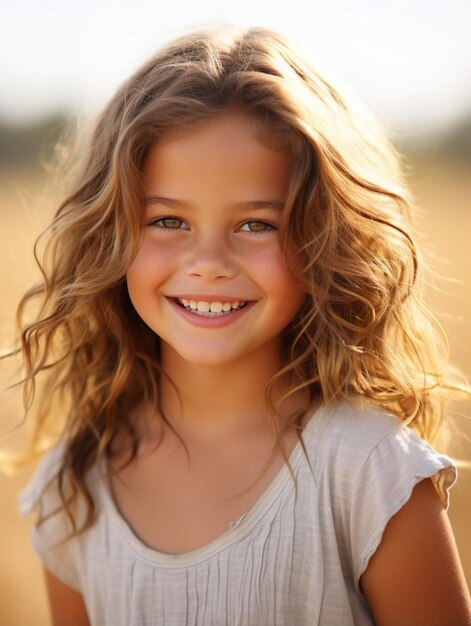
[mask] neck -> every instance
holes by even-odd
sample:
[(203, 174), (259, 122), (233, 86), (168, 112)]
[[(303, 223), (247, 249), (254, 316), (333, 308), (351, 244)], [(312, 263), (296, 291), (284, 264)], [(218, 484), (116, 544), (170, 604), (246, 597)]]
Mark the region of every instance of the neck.
[[(272, 349), (253, 353), (235, 362), (221, 366), (195, 364), (185, 361), (169, 345), (162, 345), (162, 363), (164, 370), (175, 386), (171, 384), (166, 376), (162, 377), (160, 388), (162, 409), (167, 418), (183, 437), (208, 439), (217, 439), (235, 433), (248, 433), (270, 428), (265, 398), (265, 391), (268, 381), (283, 367), (278, 345), (273, 345)], [(283, 402), (280, 406), (280, 415), (286, 414), (299, 407), (301, 402), (305, 400), (306, 394), (302, 393)], [(287, 388), (286, 376), (275, 386), (273, 399), (277, 400)]]

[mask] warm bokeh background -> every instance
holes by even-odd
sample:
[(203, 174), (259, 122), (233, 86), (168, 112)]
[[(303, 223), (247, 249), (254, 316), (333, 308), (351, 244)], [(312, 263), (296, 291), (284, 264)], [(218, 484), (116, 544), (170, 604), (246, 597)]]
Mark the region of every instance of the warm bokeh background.
[[(417, 225), (420, 240), (433, 273), (428, 273), (428, 300), (448, 333), (452, 361), (471, 378), (471, 84), (468, 77), (471, 64), (471, 42), (468, 25), (471, 19), (470, 0), (410, 0), (406, 2), (369, 0), (317, 2), (273, 0), (269, 3), (238, 0), (237, 4), (215, 0), (182, 0), (162, 6), (154, 0), (81, 0), (48, 0), (44, 2), (17, 0), (3, 5), (0, 32), (0, 253), (0, 351), (12, 340), (14, 308), (21, 294), (37, 277), (31, 245), (56, 208), (59, 194), (42, 162), (47, 161), (64, 118), (80, 121), (101, 107), (127, 75), (163, 43), (191, 28), (218, 22), (278, 29), (301, 47), (315, 66), (324, 63), (372, 106), (409, 160), (408, 175), (416, 201), (425, 210)], [(34, 468), (28, 466), (12, 477), (0, 475), (0, 626), (50, 626), (40, 566), (29, 547), (28, 534), (32, 521), (19, 518), (16, 497)], [(446, 452), (462, 461), (458, 483), (452, 491), (449, 512), (467, 577), (471, 584), (471, 401), (452, 404), (449, 417), (461, 434), (453, 437)], [(21, 424), (21, 405), (19, 395), (1, 391), (0, 400), (0, 448), (17, 449), (25, 438), (28, 426)], [(12, 365), (0, 361), (0, 389), (12, 378)]]
[[(422, 219), (421, 238), (432, 254), (428, 260), (442, 277), (430, 278), (429, 297), (449, 335), (452, 359), (470, 374), (471, 332), (470, 257), (469, 236), (471, 232), (471, 183), (468, 160), (453, 158), (440, 158), (423, 155), (410, 157), (410, 181), (419, 204), (427, 209), (426, 216)], [(36, 275), (31, 250), (34, 239), (49, 218), (55, 205), (54, 193), (44, 188), (45, 173), (31, 165), (18, 164), (3, 167), (0, 176), (0, 243), (3, 261), (0, 265), (0, 324), (2, 340), (7, 340), (12, 324), (14, 304)], [(17, 495), (32, 471), (30, 466), (13, 477), (0, 476), (0, 625), (5, 626), (49, 626), (41, 568), (29, 547), (28, 532), (32, 521), (20, 519), (17, 509)], [(453, 489), (449, 513), (456, 536), (467, 578), (471, 583), (471, 545), (469, 532), (471, 515), (471, 470), (462, 467), (458, 484)], [(453, 404), (451, 415), (464, 435), (452, 441), (448, 453), (464, 460), (471, 458), (471, 445), (466, 436), (471, 439), (471, 403)], [(20, 420), (19, 399), (6, 393), (2, 401), (2, 433)], [(24, 426), (2, 441), (11, 448), (18, 446), (27, 433)], [(456, 279), (452, 284), (446, 277)]]

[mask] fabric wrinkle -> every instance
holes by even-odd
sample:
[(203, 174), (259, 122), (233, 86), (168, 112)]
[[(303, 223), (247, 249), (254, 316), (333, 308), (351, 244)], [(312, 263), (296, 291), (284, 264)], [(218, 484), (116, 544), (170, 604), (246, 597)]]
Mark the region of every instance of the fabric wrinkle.
[[(456, 470), (451, 459), (439, 453), (407, 428), (398, 428), (398, 420), (377, 407), (362, 411), (346, 402), (318, 411), (308, 423), (302, 435), (308, 456), (306, 460), (300, 444), (290, 458), (297, 481), (296, 493), (287, 465), (282, 469), (251, 510), (239, 518), (231, 529), (205, 546), (186, 554), (170, 555), (154, 550), (142, 542), (118, 511), (104, 480), (89, 477), (98, 515), (94, 526), (60, 547), (53, 547), (54, 539), (67, 528), (67, 519), (60, 513), (32, 532), (31, 541), (45, 566), (67, 584), (72, 584), (83, 594), (91, 622), (100, 626), (139, 626), (153, 622), (167, 626), (275, 625), (290, 626), (371, 626), (375, 623), (357, 583), (369, 552), (380, 538), (388, 519), (410, 495), (414, 484), (423, 476), (432, 477), (444, 504), (448, 504), (448, 492), (456, 480)], [(39, 502), (47, 509), (54, 504), (54, 494), (49, 490), (41, 495), (44, 484), (56, 466), (56, 451), (41, 463), (35, 476), (20, 499), (20, 509), (27, 515)], [(374, 532), (373, 544), (367, 542)]]

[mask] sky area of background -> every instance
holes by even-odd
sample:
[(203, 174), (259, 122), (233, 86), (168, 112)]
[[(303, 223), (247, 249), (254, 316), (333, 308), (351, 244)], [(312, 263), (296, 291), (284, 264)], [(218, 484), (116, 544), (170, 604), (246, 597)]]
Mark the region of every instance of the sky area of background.
[(211, 0), (151, 0), (83, 0), (79, 2), (68, 0), (0, 0), (0, 119), (7, 123), (29, 123), (52, 113), (66, 110), (78, 115), (94, 113), (110, 98), (119, 84), (161, 45), (190, 29), (217, 23), (231, 23), (243, 26), (263, 26), (278, 30), (298, 44), (308, 55), (311, 62), (326, 67), (365, 99), (392, 132), (412, 139), (438, 132), (445, 133), (471, 110), (471, 38), (468, 33), (471, 20), (471, 2), (467, 0), (390, 0), (271, 1), (241, 0), (227, 2)]

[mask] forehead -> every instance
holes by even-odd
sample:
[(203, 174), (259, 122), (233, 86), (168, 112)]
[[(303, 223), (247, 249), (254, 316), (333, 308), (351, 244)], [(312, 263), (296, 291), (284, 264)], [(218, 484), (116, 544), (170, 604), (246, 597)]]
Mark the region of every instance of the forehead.
[(223, 112), (199, 125), (194, 130), (159, 138), (151, 148), (144, 162), (143, 172), (145, 193), (180, 194), (185, 191), (197, 193), (217, 189), (228, 194), (261, 193), (270, 193), (281, 197), (286, 193), (291, 171), (291, 159), (288, 151), (275, 143), (266, 141), (258, 121), (245, 114), (230, 112)]

